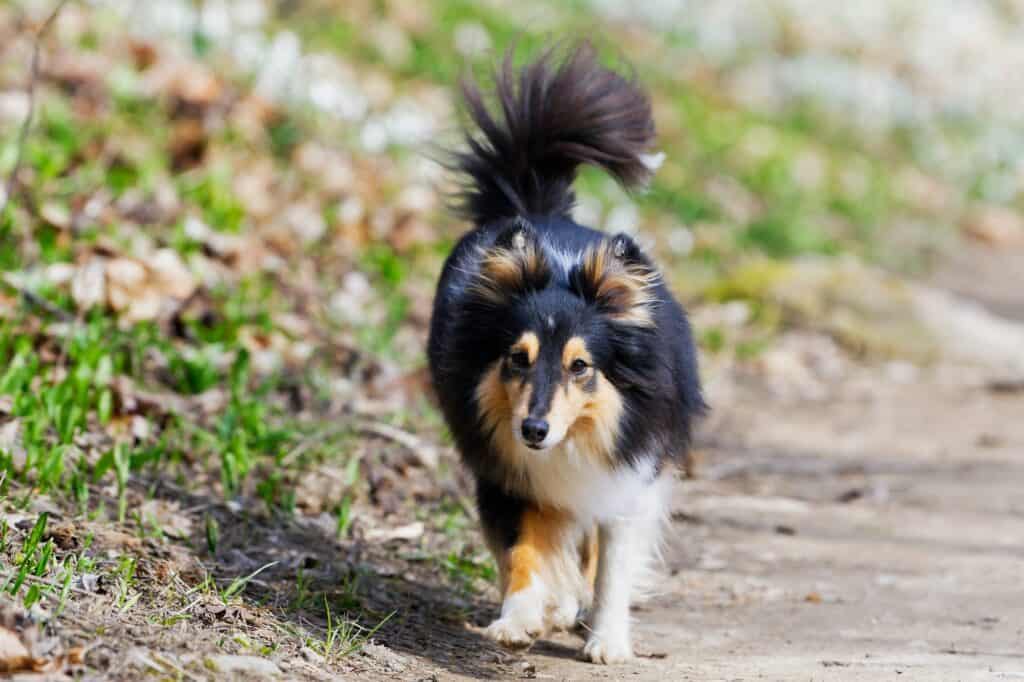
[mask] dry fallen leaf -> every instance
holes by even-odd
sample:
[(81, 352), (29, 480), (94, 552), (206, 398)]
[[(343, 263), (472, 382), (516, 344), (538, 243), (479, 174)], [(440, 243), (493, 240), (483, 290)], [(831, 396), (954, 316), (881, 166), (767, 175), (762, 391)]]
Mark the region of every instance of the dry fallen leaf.
[(215, 74), (206, 67), (194, 62), (182, 62), (175, 65), (175, 70), (169, 85), (169, 93), (187, 103), (204, 107), (212, 104), (221, 97), (223, 90), (221, 83)]
[(155, 284), (164, 295), (181, 300), (187, 299), (195, 292), (197, 285), (192, 275), (175, 250), (165, 248), (156, 251), (148, 262)]
[(159, 53), (156, 46), (151, 43), (134, 39), (129, 42), (129, 47), (135, 68), (140, 71), (146, 70), (156, 62), (159, 56)]
[(189, 118), (173, 123), (169, 144), (169, 152), (172, 162), (172, 168), (176, 171), (184, 171), (200, 165), (205, 157), (208, 145), (208, 136), (201, 120), (193, 118)]
[(71, 213), (66, 205), (53, 202), (49, 202), (40, 207), (40, 217), (50, 225), (59, 229), (68, 229), (71, 224)]
[(0, 425), (0, 451), (7, 453), (11, 458), (13, 466), (18, 471), (22, 470), (25, 466), (27, 453), (22, 441), (21, 426), (21, 421), (15, 418)]
[(969, 237), (976, 240), (992, 246), (1006, 246), (1024, 243), (1024, 221), (1015, 210), (996, 206), (988, 206), (976, 211), (968, 217), (964, 224), (963, 229)]
[(232, 188), (239, 200), (246, 208), (247, 214), (254, 220), (263, 220), (272, 215), (277, 207), (275, 187), (274, 187), (277, 171), (272, 162), (266, 159), (262, 159), (254, 162), (245, 164), (237, 173), (232, 180)]
[[(120, 416), (143, 414), (158, 416), (175, 413), (183, 413), (189, 408), (186, 400), (177, 394), (167, 391), (162, 392), (145, 390), (129, 378), (123, 375), (118, 375), (113, 378), (111, 385), (116, 401), (116, 414)], [(135, 427), (134, 423), (121, 423), (115, 427), (114, 431), (125, 434), (130, 431), (134, 434)]]
[(188, 538), (193, 528), (193, 519), (179, 512), (180, 506), (176, 501), (167, 501), (160, 499), (152, 499), (143, 503), (140, 508), (141, 517), (144, 521), (153, 523), (159, 527), (166, 535), (177, 538)]
[(78, 270), (72, 263), (53, 263), (45, 268), (45, 279), (51, 284), (57, 286), (66, 285), (72, 281)]
[(435, 237), (430, 224), (413, 213), (405, 213), (398, 216), (387, 238), (390, 245), (398, 252), (403, 253), (416, 246), (430, 242)]
[[(198, 285), (195, 278), (175, 251), (169, 249), (159, 249), (144, 261), (137, 258), (122, 256), (110, 257), (94, 254), (76, 268), (70, 278), (72, 298), (82, 311), (104, 304), (120, 314), (123, 320), (130, 322), (153, 320), (174, 311), (197, 290)], [(57, 271), (50, 274), (52, 279), (67, 280), (67, 273)], [(109, 255), (110, 249), (103, 251)]]
[(82, 665), (84, 656), (84, 649), (80, 647), (73, 647), (65, 653), (48, 658), (32, 656), (20, 637), (16, 633), (5, 627), (0, 627), (0, 673), (5, 674), (28, 673), (55, 673), (69, 666)]
[(71, 296), (78, 308), (83, 311), (88, 310), (103, 303), (106, 299), (106, 261), (102, 258), (94, 258), (78, 268), (71, 282)]
[(413, 540), (422, 536), (424, 532), (424, 524), (419, 521), (393, 528), (376, 528), (365, 531), (365, 539), (371, 541), (385, 542), (398, 539), (403, 540)]
[(84, 573), (76, 577), (75, 585), (79, 590), (83, 590), (87, 592), (96, 593), (101, 591), (102, 576), (92, 573)]
[(77, 530), (74, 524), (70, 523), (58, 523), (48, 527), (44, 535), (44, 539), (53, 540), (54, 544), (60, 549), (65, 551), (76, 549), (79, 545), (79, 540)]
[(94, 535), (94, 547), (101, 550), (109, 550), (120, 552), (132, 549), (138, 549), (142, 544), (142, 540), (135, 536), (113, 528), (107, 528), (102, 526), (98, 526), (93, 529)]
[(35, 670), (36, 660), (32, 658), (28, 650), (17, 634), (4, 627), (0, 627), (0, 673), (14, 673)]
[(110, 302), (116, 308), (122, 308), (127, 307), (135, 291), (143, 285), (146, 279), (146, 268), (142, 263), (129, 258), (115, 258), (107, 265), (106, 273), (111, 285)]
[[(22, 610), (8, 603), (0, 609), (0, 674), (33, 673), (55, 673), (63, 670), (69, 666), (80, 665), (83, 660), (83, 648), (75, 647), (61, 654), (59, 650), (59, 643), (54, 637), (41, 642), (39, 627)], [(35, 655), (43, 651), (43, 656)]]

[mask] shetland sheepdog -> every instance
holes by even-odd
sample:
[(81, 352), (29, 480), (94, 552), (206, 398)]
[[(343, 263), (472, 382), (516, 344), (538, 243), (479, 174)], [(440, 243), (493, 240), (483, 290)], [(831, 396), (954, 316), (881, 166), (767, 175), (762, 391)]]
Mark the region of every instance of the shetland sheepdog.
[(464, 463), (475, 477), (478, 508), (485, 538), (498, 563), (503, 601), (499, 617), (483, 631), (493, 640), (511, 647), (527, 646), (550, 629), (585, 626), (584, 658), (600, 664), (631, 659), (630, 605), (655, 555), (668, 502), (672, 471), (688, 450), (693, 420), (704, 410), (690, 325), (650, 257), (626, 234), (609, 235), (573, 221), (573, 183), (581, 164), (602, 168), (628, 189), (639, 188), (650, 178), (655, 130), (649, 98), (634, 81), (602, 65), (587, 42), (566, 49), (552, 49), (518, 69), (509, 53), (495, 72), (493, 100), (471, 79), (461, 84), (469, 125), (463, 151), (452, 153), (452, 164), (463, 180), (456, 207), (474, 226), (461, 238), (444, 265), (434, 303), (428, 350), (433, 386)]

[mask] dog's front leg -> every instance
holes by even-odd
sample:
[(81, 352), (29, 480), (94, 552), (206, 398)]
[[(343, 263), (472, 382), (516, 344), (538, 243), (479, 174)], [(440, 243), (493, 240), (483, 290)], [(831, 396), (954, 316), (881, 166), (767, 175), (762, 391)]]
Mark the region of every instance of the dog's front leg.
[(503, 599), (500, 617), (486, 628), (485, 633), (491, 639), (506, 646), (521, 647), (529, 645), (546, 630), (546, 615), (549, 603), (558, 595), (552, 595), (554, 575), (552, 569), (558, 555), (564, 551), (566, 530), (568, 521), (565, 515), (554, 510), (526, 507), (522, 512), (515, 541), (510, 547), (495, 547), (501, 575)]
[(598, 569), (595, 588), (595, 601), (591, 629), (584, 650), (584, 656), (592, 662), (609, 664), (626, 661), (633, 657), (630, 635), (630, 603), (638, 566), (646, 549), (643, 545), (645, 533), (641, 527), (643, 523), (625, 519), (603, 522), (599, 527), (599, 552)]

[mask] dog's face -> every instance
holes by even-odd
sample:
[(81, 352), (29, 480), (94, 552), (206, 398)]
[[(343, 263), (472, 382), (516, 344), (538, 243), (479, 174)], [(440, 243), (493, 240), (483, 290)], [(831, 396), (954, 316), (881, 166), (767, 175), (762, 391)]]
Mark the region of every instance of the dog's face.
[(533, 450), (543, 451), (560, 444), (570, 432), (590, 432), (600, 423), (613, 428), (621, 408), (621, 397), (603, 373), (579, 325), (572, 325), (564, 314), (559, 321), (551, 314), (547, 319), (541, 318), (514, 341), (480, 390), (495, 393), (486, 397), (487, 404), (495, 408), (517, 442)]
[(498, 357), (479, 380), (476, 395), (481, 418), (492, 432), (492, 442), (507, 455), (547, 451), (569, 439), (590, 455), (611, 457), (625, 400), (617, 384), (623, 364), (632, 361), (621, 345), (653, 324), (650, 291), (657, 274), (628, 237), (614, 237), (586, 251), (563, 272), (555, 271), (552, 258), (528, 227), (498, 240), (493, 248), (482, 253), (478, 289), (482, 299), (491, 303), (499, 328)]
[(563, 344), (552, 334), (543, 335), (545, 342), (542, 353), (540, 337), (535, 331), (526, 331), (509, 350), (503, 362), (503, 386), (511, 408), (512, 431), (517, 440), (532, 449), (543, 450), (558, 444), (582, 416), (597, 409), (600, 401), (609, 397), (599, 395), (597, 389), (601, 378), (583, 337), (574, 336)]

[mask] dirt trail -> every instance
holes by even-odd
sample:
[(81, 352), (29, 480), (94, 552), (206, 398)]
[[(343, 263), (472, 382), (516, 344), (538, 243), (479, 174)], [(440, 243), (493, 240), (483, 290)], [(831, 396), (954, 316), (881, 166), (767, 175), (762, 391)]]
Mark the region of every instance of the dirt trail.
[[(852, 368), (824, 400), (782, 401), (762, 387), (745, 386), (721, 408), (720, 419), (705, 432), (699, 479), (678, 483), (667, 562), (668, 574), (657, 597), (636, 610), (638, 661), (630, 666), (603, 668), (577, 661), (578, 636), (560, 635), (538, 644), (524, 657), (501, 660), (494, 675), (542, 679), (719, 680), (969, 680), (1024, 679), (1024, 410), (1024, 392), (1001, 392), (986, 385), (985, 372), (942, 366), (926, 370), (879, 366)], [(436, 673), (437, 679), (470, 679), (483, 673), (463, 676), (449, 668)]]
[[(914, 680), (1024, 679), (1024, 600), (1020, 580), (1024, 557), (1024, 396), (996, 396), (983, 389), (931, 376), (915, 384), (895, 384), (874, 371), (862, 376), (876, 393), (868, 401), (853, 394), (823, 405), (781, 406), (751, 401), (730, 417), (727, 432), (743, 436), (709, 450), (706, 468), (723, 478), (681, 483), (677, 492), (669, 577), (660, 596), (637, 612), (638, 651), (651, 655), (624, 669), (603, 669), (556, 657), (569, 652), (542, 646), (528, 657), (540, 679), (748, 680), (878, 680), (902, 675)], [(568, 636), (558, 643), (576, 646)]]

